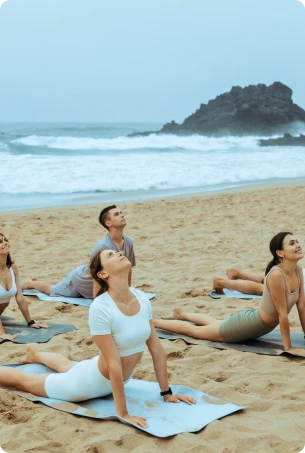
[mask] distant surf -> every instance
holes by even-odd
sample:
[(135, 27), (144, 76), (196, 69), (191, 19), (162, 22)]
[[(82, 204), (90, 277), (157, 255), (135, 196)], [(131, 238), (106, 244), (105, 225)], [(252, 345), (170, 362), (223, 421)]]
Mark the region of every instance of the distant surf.
[(285, 148), (275, 147), (260, 148), (257, 141), (262, 137), (205, 137), (196, 135), (185, 137), (173, 135), (159, 135), (153, 134), (146, 137), (127, 137), (129, 133), (151, 128), (156, 130), (160, 125), (134, 124), (51, 124), (0, 124), (0, 142), (1, 170), (0, 191), (2, 201), (6, 195), (8, 200), (15, 199), (22, 206), (23, 200), (27, 199), (27, 206), (31, 207), (31, 196), (39, 198), (42, 205), (44, 196), (46, 205), (50, 205), (50, 198), (67, 196), (71, 199), (92, 194), (142, 192), (144, 199), (147, 192), (158, 190), (165, 191), (184, 192), (190, 188), (203, 191), (267, 181), (305, 178), (305, 169), (304, 148), (292, 147)]

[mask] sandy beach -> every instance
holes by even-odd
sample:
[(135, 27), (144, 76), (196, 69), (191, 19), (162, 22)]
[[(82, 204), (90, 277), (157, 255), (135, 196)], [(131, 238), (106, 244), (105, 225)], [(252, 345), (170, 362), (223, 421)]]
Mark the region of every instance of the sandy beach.
[[(41, 452), (118, 453), (186, 452), (225, 453), (300, 452), (305, 444), (305, 424), (304, 359), (285, 356), (273, 357), (226, 350), (222, 351), (203, 346), (190, 346), (181, 341), (173, 342), (162, 340), (168, 356), (168, 367), (171, 383), (186, 385), (239, 405), (249, 405), (247, 409), (212, 423), (197, 434), (181, 434), (171, 438), (159, 439), (114, 421), (98, 421), (78, 417), (35, 404), (16, 396), (12, 390), (0, 389), (0, 444), (7, 453)], [(281, 230), (294, 232), (305, 247), (305, 212), (303, 208), (305, 193), (305, 184), (298, 184), (274, 185), (164, 199), (130, 202), (120, 204), (127, 218), (126, 234), (133, 239), (137, 261), (133, 274), (133, 286), (157, 294), (152, 303), (154, 315), (170, 314), (173, 306), (183, 307), (191, 311), (207, 311), (213, 316), (223, 319), (237, 311), (257, 306), (259, 302), (230, 299), (213, 300), (209, 297), (213, 275), (224, 275), (227, 267), (232, 266), (262, 272), (270, 258), (268, 246), (272, 236)], [(75, 267), (88, 261), (88, 255), (95, 242), (105, 234), (97, 219), (102, 206), (96, 204), (0, 213), (0, 230), (10, 239), (13, 258), (17, 264), (22, 278), (31, 275), (44, 279), (62, 277)], [(39, 350), (62, 353), (77, 361), (95, 356), (98, 350), (92, 342), (88, 326), (88, 309), (61, 303), (45, 303), (33, 297), (27, 297), (34, 320), (73, 324), (79, 329), (69, 334), (55, 336), (47, 343), (38, 345)], [(1, 363), (15, 362), (24, 352), (25, 346), (6, 342), (0, 346)], [(134, 376), (139, 379), (155, 380), (151, 358), (146, 350)], [(291, 331), (302, 332), (295, 307), (290, 315)], [(16, 303), (12, 301), (5, 315), (23, 319)], [(305, 267), (304, 259), (300, 264)]]

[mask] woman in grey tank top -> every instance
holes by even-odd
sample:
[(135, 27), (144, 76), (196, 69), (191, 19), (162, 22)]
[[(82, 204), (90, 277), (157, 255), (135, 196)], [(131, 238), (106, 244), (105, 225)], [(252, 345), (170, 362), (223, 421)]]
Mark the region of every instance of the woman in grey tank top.
[[(290, 330), (288, 316), (293, 306), (296, 304), (303, 332), (305, 333), (305, 303), (303, 273), (301, 268), (297, 264), (304, 256), (300, 245), (296, 237), (290, 232), (280, 232), (271, 239), (269, 248), (273, 257), (266, 269), (264, 283), (263, 297), (259, 308), (236, 313), (224, 321), (218, 320), (208, 315), (184, 312), (176, 307), (173, 313), (173, 320), (154, 320), (155, 327), (190, 336), (194, 338), (212, 341), (234, 343), (258, 338), (272, 331), (279, 325), (285, 351), (297, 355), (305, 356), (305, 349), (298, 349), (292, 348), (290, 337)], [(198, 325), (192, 325), (183, 321), (189, 321)]]

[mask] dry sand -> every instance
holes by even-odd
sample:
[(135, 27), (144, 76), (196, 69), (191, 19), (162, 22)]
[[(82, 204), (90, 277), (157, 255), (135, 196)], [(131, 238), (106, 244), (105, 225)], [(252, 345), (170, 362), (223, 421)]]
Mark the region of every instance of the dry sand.
[[(305, 444), (305, 424), (304, 359), (281, 356), (271, 357), (227, 350), (223, 351), (201, 346), (188, 346), (182, 341), (173, 342), (162, 340), (168, 356), (168, 367), (171, 383), (190, 386), (215, 396), (240, 405), (249, 405), (248, 409), (212, 423), (197, 434), (183, 434), (167, 439), (159, 439), (117, 422), (99, 421), (82, 418), (50, 409), (40, 404), (34, 404), (14, 395), (13, 391), (0, 388), (0, 444), (7, 453), (44, 452), (118, 453), (187, 452), (223, 453), (300, 452)], [(134, 239), (137, 262), (133, 279), (133, 286), (158, 293), (152, 304), (155, 315), (170, 314), (172, 306), (186, 307), (190, 310), (205, 311), (221, 319), (237, 311), (255, 306), (258, 302), (229, 299), (213, 300), (208, 296), (214, 274), (224, 275), (226, 267), (233, 266), (262, 271), (269, 259), (268, 245), (270, 238), (280, 230), (293, 230), (304, 244), (305, 213), (304, 208), (305, 186), (255, 188), (210, 195), (200, 195), (154, 201), (126, 203), (121, 206), (127, 218), (126, 234)], [(19, 267), (21, 276), (34, 275), (44, 278), (54, 278), (63, 276), (76, 266), (86, 262), (91, 248), (104, 233), (97, 221), (101, 206), (94, 205), (46, 209), (5, 213), (0, 214), (0, 230), (10, 238), (13, 256)], [(95, 356), (98, 351), (91, 339), (87, 321), (88, 310), (84, 307), (42, 302), (35, 298), (27, 298), (33, 319), (73, 324), (79, 329), (72, 333), (56, 336), (47, 343), (37, 346), (40, 350), (60, 352), (77, 361)], [(14, 362), (24, 352), (24, 346), (6, 342), (0, 346), (2, 363)], [(136, 370), (135, 378), (155, 380), (152, 362), (146, 351)], [(301, 332), (296, 309), (292, 310), (291, 317), (292, 331)], [(21, 319), (21, 314), (13, 300), (5, 314)]]

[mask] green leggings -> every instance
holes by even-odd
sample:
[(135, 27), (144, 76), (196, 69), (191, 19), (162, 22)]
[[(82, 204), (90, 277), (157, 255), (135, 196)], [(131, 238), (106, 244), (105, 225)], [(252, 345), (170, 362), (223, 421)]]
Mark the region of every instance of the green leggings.
[(263, 321), (259, 314), (258, 309), (250, 309), (243, 312), (239, 312), (233, 315), (228, 319), (221, 323), (219, 329), (220, 334), (224, 341), (224, 342), (233, 343), (240, 342), (245, 340), (256, 339), (274, 330), (274, 327), (272, 327)]

